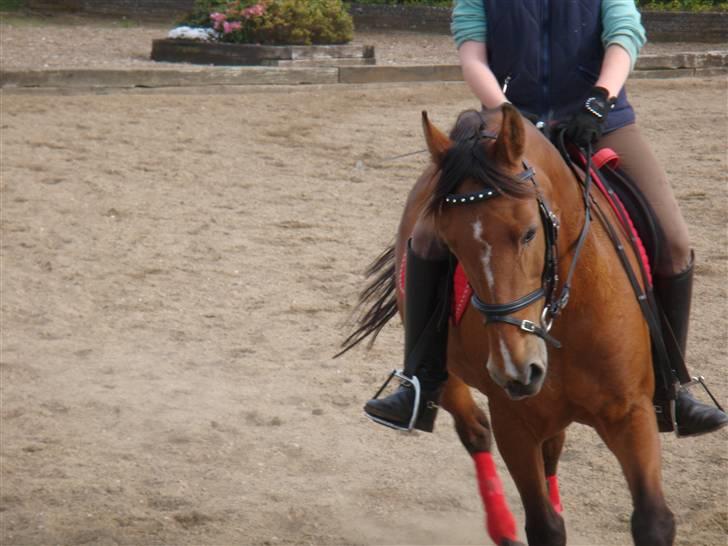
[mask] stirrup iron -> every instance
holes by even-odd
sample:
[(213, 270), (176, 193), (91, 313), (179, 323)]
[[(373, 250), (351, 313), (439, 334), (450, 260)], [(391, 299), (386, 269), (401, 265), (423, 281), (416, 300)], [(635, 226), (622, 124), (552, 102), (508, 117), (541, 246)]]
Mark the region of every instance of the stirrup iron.
[(701, 385), (712, 401), (719, 411), (726, 413), (721, 405), (709, 389), (705, 381), (704, 376), (693, 376), (690, 382), (680, 386), (683, 388), (687, 388), (697, 384)]
[(414, 406), (412, 412), (412, 416), (407, 427), (403, 427), (390, 422), (378, 417), (371, 415), (365, 411), (365, 415), (371, 420), (377, 423), (388, 427), (394, 429), (407, 432), (413, 432), (419, 413), (419, 408), (421, 396), (421, 386), (419, 380), (415, 375), (411, 379), (405, 375), (403, 370), (394, 369), (373, 397), (373, 401), (377, 399), (393, 379), (396, 378), (402, 383), (409, 385), (415, 390)]

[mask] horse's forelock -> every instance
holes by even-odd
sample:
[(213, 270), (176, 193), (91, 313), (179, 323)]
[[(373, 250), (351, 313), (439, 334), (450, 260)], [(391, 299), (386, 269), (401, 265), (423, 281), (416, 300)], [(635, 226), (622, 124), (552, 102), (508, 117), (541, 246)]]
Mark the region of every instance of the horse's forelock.
[(501, 194), (521, 198), (534, 195), (532, 186), (517, 179), (489, 158), (481, 132), (487, 129), (486, 121), (481, 112), (474, 110), (464, 110), (458, 117), (449, 135), (453, 145), (446, 153), (440, 167), (439, 177), (432, 193), (427, 212), (431, 214), (440, 211), (447, 195), (454, 193), (459, 185), (466, 180), (472, 180), (484, 186), (491, 186)]
[(450, 132), (450, 139), (455, 142), (477, 137), (481, 130), (486, 129), (486, 122), (482, 114), (478, 110), (469, 109), (460, 113), (453, 127)]

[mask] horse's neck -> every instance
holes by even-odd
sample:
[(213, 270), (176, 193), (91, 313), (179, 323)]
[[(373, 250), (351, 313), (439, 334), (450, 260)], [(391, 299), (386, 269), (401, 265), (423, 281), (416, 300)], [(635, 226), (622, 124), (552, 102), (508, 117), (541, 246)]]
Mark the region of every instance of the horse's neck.
[[(577, 300), (577, 305), (590, 306), (613, 306), (615, 302), (625, 297), (631, 297), (631, 289), (626, 276), (620, 273), (622, 266), (606, 228), (597, 214), (596, 207), (605, 213), (607, 221), (614, 222), (611, 212), (599, 190), (592, 183), (590, 195), (597, 204), (592, 204), (589, 230), (583, 246), (579, 252), (573, 278), (572, 293), (572, 300)], [(563, 283), (575, 257), (577, 242), (584, 226), (586, 216), (583, 184), (562, 160), (559, 170), (554, 180), (553, 196), (559, 196), (555, 205), (559, 210), (560, 229), (558, 241), (560, 268), (559, 274)], [(623, 246), (630, 247), (619, 229), (618, 235)], [(599, 290), (599, 287), (609, 284), (610, 290)], [(630, 255), (632, 262), (635, 257)]]

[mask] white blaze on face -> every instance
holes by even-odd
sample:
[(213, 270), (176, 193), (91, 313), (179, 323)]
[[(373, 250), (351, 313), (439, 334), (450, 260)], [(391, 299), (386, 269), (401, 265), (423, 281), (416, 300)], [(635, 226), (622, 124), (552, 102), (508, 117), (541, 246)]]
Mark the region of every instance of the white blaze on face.
[(503, 364), (504, 371), (507, 376), (511, 378), (515, 378), (519, 377), (518, 370), (513, 362), (511, 355), (502, 337), (499, 337), (499, 346)]
[(494, 278), (491, 266), (491, 260), (492, 248), (483, 237), (483, 230), (481, 221), (477, 220), (473, 225), (473, 232), (475, 239), (481, 242), (484, 246), (485, 250), (481, 257), (481, 262), (483, 265), (484, 272), (488, 286), (491, 291), (494, 289)]

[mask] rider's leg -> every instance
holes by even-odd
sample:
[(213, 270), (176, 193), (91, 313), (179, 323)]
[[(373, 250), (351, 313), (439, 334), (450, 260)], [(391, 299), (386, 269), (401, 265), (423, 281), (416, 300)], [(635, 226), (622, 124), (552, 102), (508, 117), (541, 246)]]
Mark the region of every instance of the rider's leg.
[(596, 148), (612, 148), (620, 157), (620, 167), (634, 182), (652, 208), (659, 222), (664, 238), (661, 242), (660, 256), (654, 272), (656, 276), (670, 276), (678, 274), (687, 269), (691, 263), (691, 252), (688, 228), (668, 180), (667, 175), (640, 131), (636, 124), (630, 124), (607, 134), (597, 142)]
[[(408, 245), (405, 278), (404, 315), (405, 337), (404, 374), (411, 378), (416, 376), (421, 386), (420, 406), (415, 428), (429, 432), (433, 430), (438, 400), (444, 383), (447, 378), (446, 361), (449, 309), (449, 274), (450, 262), (448, 249), (435, 236), (430, 223), (423, 219), (418, 222)], [(379, 421), (385, 421), (399, 427), (407, 427), (414, 411), (415, 393), (410, 383), (404, 383), (396, 392), (386, 397), (370, 400), (365, 405), (365, 412)]]
[[(693, 267), (693, 256), (689, 242), (688, 229), (664, 170), (636, 125), (631, 124), (605, 135), (597, 144), (597, 148), (610, 147), (620, 155), (620, 166), (634, 182), (650, 204), (660, 225), (664, 237), (659, 263), (655, 264), (654, 279), (654, 294), (663, 312), (663, 332), (671, 353), (673, 369), (681, 383), (690, 382), (690, 375), (685, 364), (685, 355), (692, 289)], [(676, 402), (676, 417), (679, 435), (686, 436), (711, 432), (728, 424), (728, 416), (716, 408), (703, 404), (692, 397), (687, 389), (679, 389)]]

